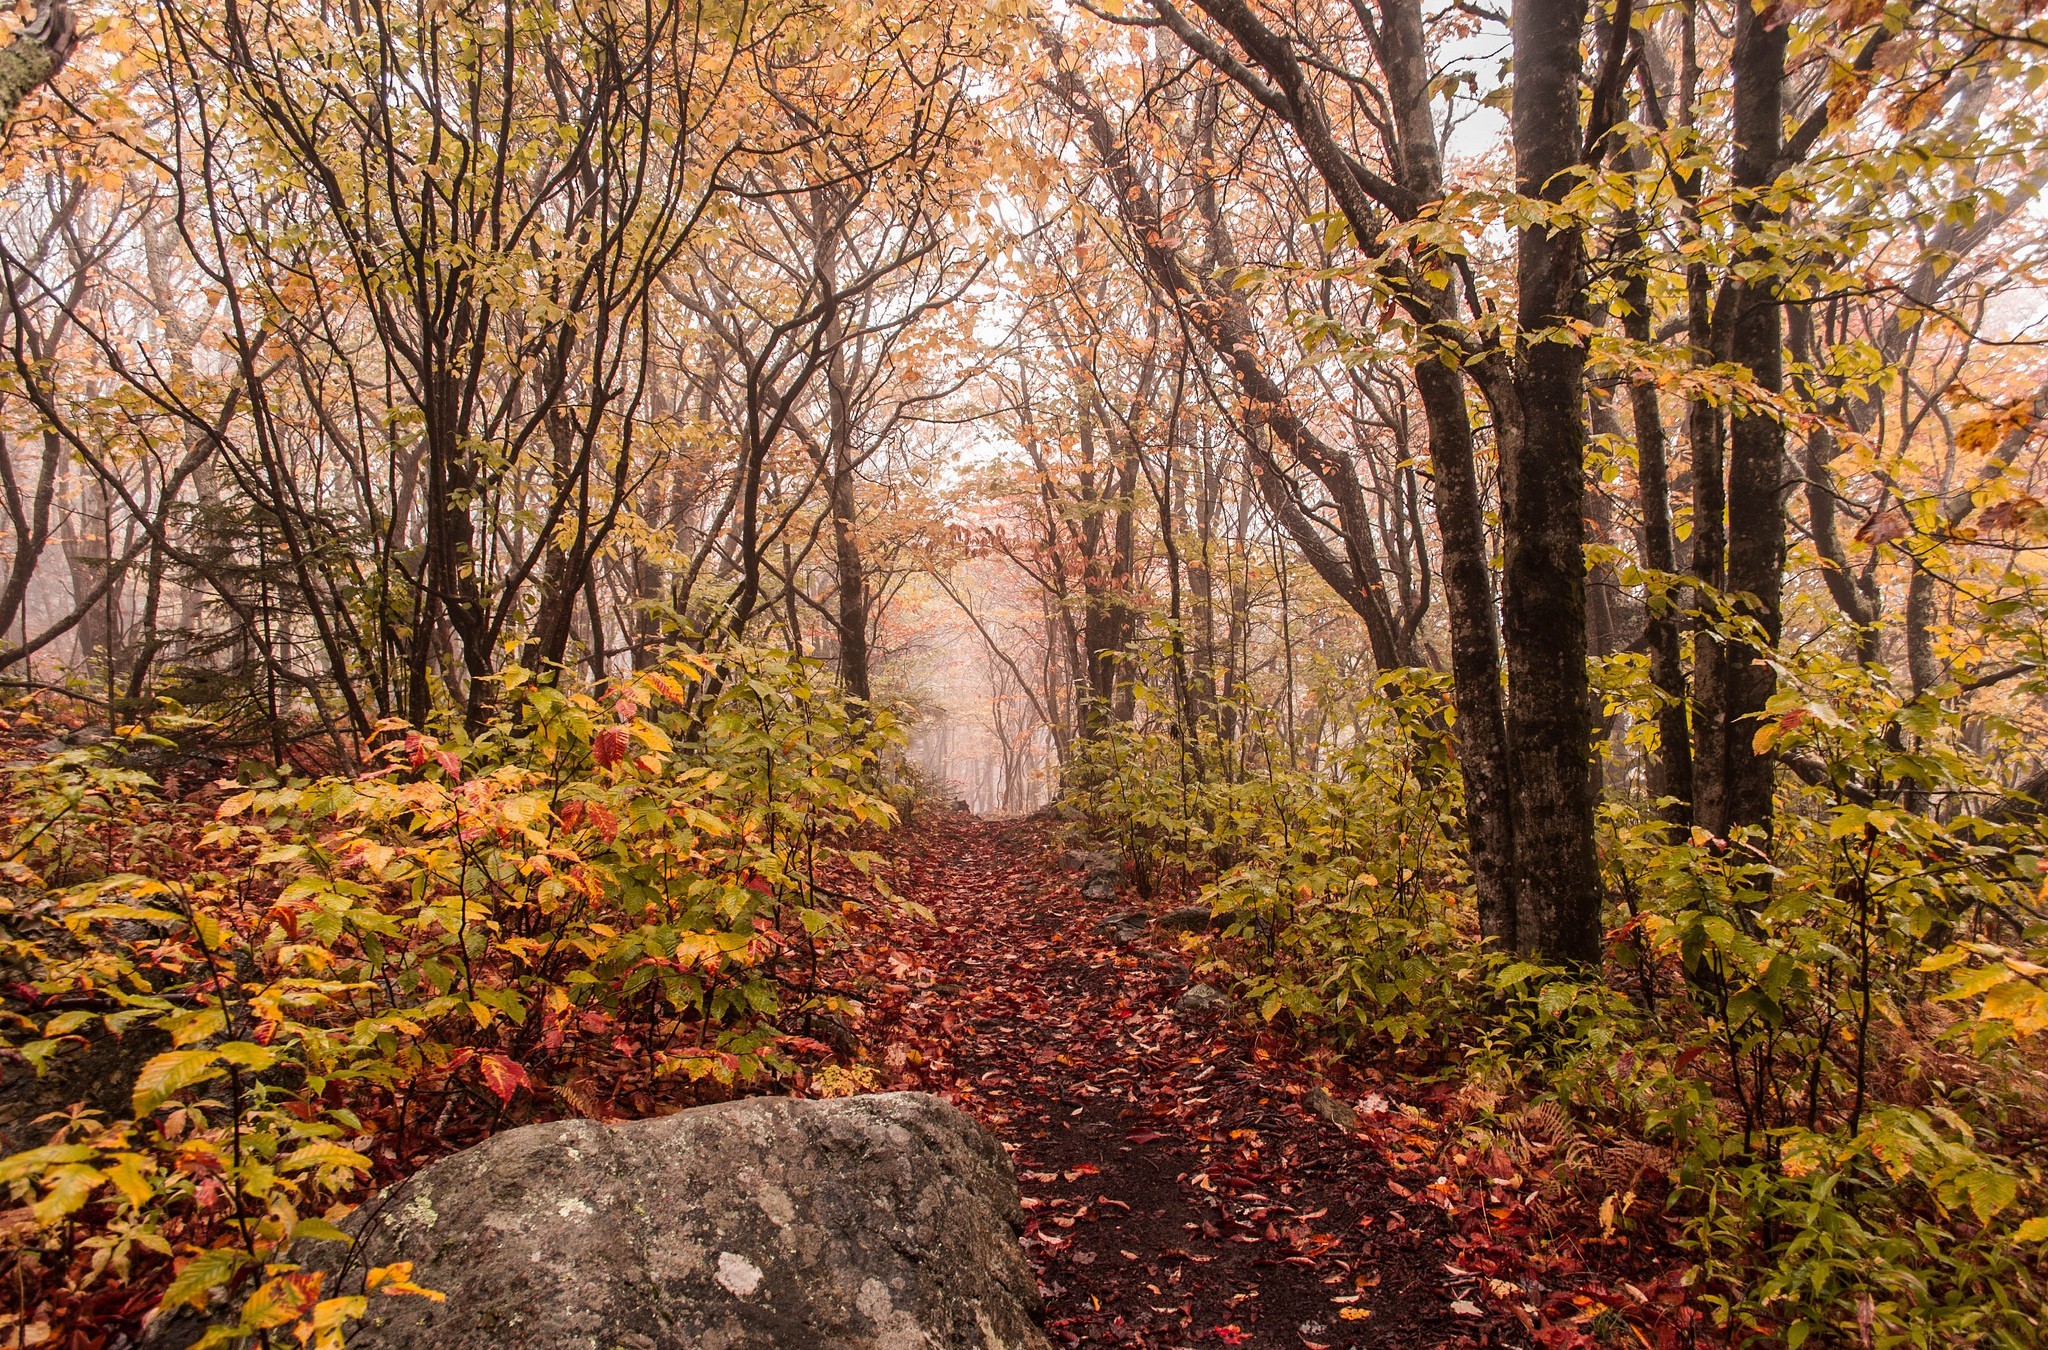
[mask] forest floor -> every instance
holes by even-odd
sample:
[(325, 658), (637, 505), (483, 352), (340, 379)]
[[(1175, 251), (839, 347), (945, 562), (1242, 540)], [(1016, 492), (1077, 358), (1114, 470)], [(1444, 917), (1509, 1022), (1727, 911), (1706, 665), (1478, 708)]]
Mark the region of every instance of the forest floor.
[[(1587, 1292), (1584, 1263), (1529, 1250), (1550, 1246), (1505, 1183), (1474, 1173), (1441, 1113), (1444, 1091), (1304, 1052), (1230, 1008), (1186, 1012), (1176, 1005), (1195, 977), (1187, 941), (1156, 929), (1125, 939), (1102, 921), (1130, 901), (1083, 899), (1079, 875), (1062, 869), (1047, 820), (986, 821), (927, 813), (906, 835), (896, 886), (935, 915), (936, 924), (904, 923), (862, 950), (862, 963), (878, 977), (863, 1037), (882, 1043), (895, 1083), (943, 1093), (986, 1124), (1013, 1154), (1028, 1216), (1024, 1240), (1045, 1297), (1047, 1330), (1057, 1344), (1296, 1347), (1669, 1345), (1655, 1314), (1663, 1300), (1632, 1285), (1613, 1302), (1640, 1304), (1626, 1317)], [(1361, 1108), (1352, 1129), (1343, 1122), (1347, 1103)]]

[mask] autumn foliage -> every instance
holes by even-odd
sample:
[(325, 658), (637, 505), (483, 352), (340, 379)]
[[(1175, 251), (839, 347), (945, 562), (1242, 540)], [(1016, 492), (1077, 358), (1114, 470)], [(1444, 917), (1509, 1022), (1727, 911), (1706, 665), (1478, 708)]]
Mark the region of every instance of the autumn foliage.
[[(508, 676), (495, 720), (479, 735), (440, 739), (394, 726), (362, 775), (262, 784), (221, 799), (210, 822), (129, 809), (148, 782), (92, 753), (16, 776), (14, 807), (27, 815), (16, 881), (49, 900), (10, 908), (17, 970), (12, 1042), (37, 1067), (103, 1038), (161, 1050), (136, 1063), (127, 1101), (32, 1125), (51, 1140), (7, 1160), (37, 1238), (13, 1250), (14, 1278), (40, 1323), (75, 1324), (90, 1308), (134, 1318), (153, 1289), (168, 1311), (235, 1289), (241, 1332), (293, 1328), (325, 1344), (361, 1307), (290, 1271), (291, 1241), (333, 1235), (333, 1208), (481, 1133), (540, 1114), (641, 1115), (738, 1091), (772, 1076), (801, 1082), (824, 1048), (805, 1034), (813, 1019), (846, 1011), (818, 964), (848, 918), (892, 903), (860, 843), (897, 818), (880, 767), (901, 741), (888, 713), (849, 710), (814, 668), (746, 650), (678, 659), (610, 686), (603, 701)], [(72, 850), (102, 841), (135, 870), (66, 880), (102, 867)], [(194, 853), (194, 868), (164, 868), (155, 859), (171, 844)]]

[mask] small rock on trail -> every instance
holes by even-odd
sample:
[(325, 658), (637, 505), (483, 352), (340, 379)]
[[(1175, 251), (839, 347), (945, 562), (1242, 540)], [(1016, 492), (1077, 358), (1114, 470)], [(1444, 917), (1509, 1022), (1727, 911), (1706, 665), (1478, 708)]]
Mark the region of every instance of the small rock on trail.
[(1203, 932), (1220, 926), (1208, 905), (1189, 905), (1175, 908), (1161, 915), (1152, 922), (1155, 927), (1165, 932)]

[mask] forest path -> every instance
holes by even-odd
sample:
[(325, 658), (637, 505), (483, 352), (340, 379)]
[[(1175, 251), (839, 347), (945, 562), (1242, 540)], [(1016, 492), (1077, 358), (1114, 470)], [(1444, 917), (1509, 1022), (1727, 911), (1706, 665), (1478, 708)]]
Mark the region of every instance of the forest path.
[(1024, 1241), (1045, 1295), (1047, 1329), (1056, 1345), (1317, 1347), (1529, 1345), (1525, 1329), (1498, 1316), (1450, 1245), (1457, 1228), (1429, 1184), (1438, 1178), (1433, 1131), (1396, 1113), (1369, 1117), (1381, 1126), (1347, 1134), (1306, 1107), (1312, 1077), (1230, 1011), (1188, 1012), (1175, 1007), (1193, 975), (1175, 935), (1154, 930), (1122, 944), (1100, 922), (1129, 903), (1082, 898), (1079, 874), (1061, 871), (1044, 820), (984, 821), (956, 813), (919, 819), (894, 885), (933, 912), (937, 924), (905, 923), (863, 954), (884, 992), (870, 1003), (865, 1037), (885, 1045), (899, 1084), (943, 1093), (981, 1120), (1012, 1150), (1028, 1216)]

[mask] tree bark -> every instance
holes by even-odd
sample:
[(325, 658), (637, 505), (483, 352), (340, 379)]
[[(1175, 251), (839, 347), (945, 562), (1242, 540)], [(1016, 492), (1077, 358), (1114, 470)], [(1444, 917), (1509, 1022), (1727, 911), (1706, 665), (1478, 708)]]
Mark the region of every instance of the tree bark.
[[(1783, 498), (1787, 483), (1784, 427), (1774, 409), (1753, 407), (1740, 408), (1733, 418), (1729, 442), (1727, 589), (1738, 613), (1757, 622), (1763, 643), (1727, 642), (1720, 747), (1725, 766), (1717, 816), (1708, 826), (1721, 834), (1743, 826), (1769, 833), (1772, 812), (1774, 757), (1753, 744), (1758, 721), (1776, 688), (1775, 672), (1767, 659), (1782, 631), (1781, 590), (1787, 538)], [(1774, 214), (1761, 197), (1776, 178), (1782, 146), (1783, 98), (1787, 37), (1783, 21), (1738, 4), (1733, 57), (1735, 146), (1731, 174), (1739, 221), (1752, 231), (1766, 225)], [(1733, 281), (1730, 355), (1763, 391), (1774, 395), (1783, 389), (1781, 301), (1768, 264), (1767, 245), (1752, 240), (1744, 250), (1755, 269), (1749, 279)]]
[[(1521, 230), (1517, 250), (1519, 350), (1513, 377), (1522, 435), (1504, 447), (1504, 628), (1509, 684), (1506, 739), (1515, 774), (1516, 946), (1523, 951), (1577, 963), (1596, 963), (1601, 952), (1600, 893), (1593, 838), (1595, 798), (1590, 756), (1592, 725), (1586, 658), (1584, 541), (1585, 343), (1572, 326), (1583, 321), (1582, 237), (1575, 226), (1540, 221)], [(1519, 0), (1512, 23), (1516, 81), (1511, 121), (1519, 193), (1553, 205), (1573, 186), (1580, 157), (1580, 47), (1585, 8), (1580, 0)]]

